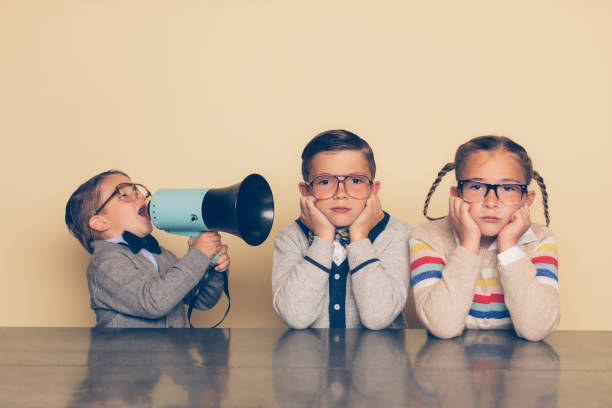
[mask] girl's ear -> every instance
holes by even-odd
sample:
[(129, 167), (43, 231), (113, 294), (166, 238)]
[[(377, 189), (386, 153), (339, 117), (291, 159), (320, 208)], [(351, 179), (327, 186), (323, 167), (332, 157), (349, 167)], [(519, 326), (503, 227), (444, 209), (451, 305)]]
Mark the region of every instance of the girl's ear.
[(526, 202), (528, 206), (531, 206), (533, 203), (535, 199), (536, 194), (535, 191), (531, 190), (528, 190), (527, 193), (527, 198)]
[(453, 197), (459, 197), (459, 194), (456, 186), (451, 186), (450, 189), (450, 195)]
[(304, 182), (300, 182), (298, 186), (300, 192), (302, 196), (306, 197), (311, 195), (310, 191), (310, 187)]
[(103, 232), (109, 229), (111, 227), (108, 223), (104, 218), (99, 215), (96, 215), (89, 218), (88, 224), (91, 229), (98, 232)]
[(379, 193), (381, 186), (381, 185), (380, 181), (374, 181), (371, 188), (371, 192), (373, 195), (377, 195)]

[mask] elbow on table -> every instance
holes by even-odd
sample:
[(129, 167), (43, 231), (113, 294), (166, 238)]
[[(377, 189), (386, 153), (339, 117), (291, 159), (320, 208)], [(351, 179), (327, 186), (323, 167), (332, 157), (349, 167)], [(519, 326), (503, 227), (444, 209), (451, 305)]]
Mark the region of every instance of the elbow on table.
[(550, 325), (544, 326), (546, 325), (532, 327), (528, 326), (522, 326), (522, 327), (515, 325), (514, 329), (517, 335), (522, 338), (526, 340), (535, 342), (544, 340), (548, 336), (549, 336), (556, 327), (558, 323), (558, 319), (551, 327)]
[(431, 324), (425, 324), (428, 331), (434, 336), (441, 339), (449, 339), (454, 338), (460, 336), (463, 332), (466, 324), (441, 324), (438, 326), (433, 327)]
[(306, 329), (310, 327), (313, 322), (311, 319), (306, 319), (303, 317), (298, 316), (289, 318), (290, 317), (285, 316), (281, 316), (286, 325), (293, 329)]
[(381, 330), (386, 328), (390, 326), (396, 318), (391, 318), (387, 317), (381, 318), (381, 315), (374, 315), (365, 313), (360, 317), (361, 321), (361, 324), (365, 327), (370, 330)]
[(279, 305), (275, 302), (273, 302), (274, 308), (277, 314), (283, 321), (288, 327), (295, 329), (304, 329), (308, 328), (313, 324), (317, 317), (312, 318), (311, 316), (308, 316), (302, 312), (294, 311), (287, 311), (286, 308), (279, 307)]

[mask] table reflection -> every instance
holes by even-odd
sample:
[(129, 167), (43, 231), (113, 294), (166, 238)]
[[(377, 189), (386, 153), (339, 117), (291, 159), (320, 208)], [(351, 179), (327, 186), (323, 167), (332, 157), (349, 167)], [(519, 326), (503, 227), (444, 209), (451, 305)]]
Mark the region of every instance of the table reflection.
[(357, 406), (402, 406), (409, 401), (411, 368), (409, 356), (405, 348), (405, 332), (400, 330), (377, 331), (334, 329), (324, 330), (311, 329), (309, 330), (289, 330), (280, 338), (275, 347), (273, 360), (276, 401), (281, 407), (334, 407)]
[(154, 329), (150, 330), (132, 329), (91, 329), (91, 342), (88, 355), (88, 375), (75, 391), (69, 407), (145, 407), (158, 406), (153, 400), (153, 393), (162, 375), (166, 375), (187, 393), (190, 406), (197, 407), (220, 407), (222, 398), (226, 395), (229, 376), (229, 353), (230, 331), (221, 329), (191, 330)]
[(550, 407), (556, 405), (556, 394), (560, 361), (554, 349), (545, 342), (530, 342), (520, 339), (508, 331), (467, 331), (462, 337), (449, 340), (440, 340), (430, 336), (418, 353), (413, 371), (414, 377), (422, 404), (434, 407), (479, 406), (522, 407)]

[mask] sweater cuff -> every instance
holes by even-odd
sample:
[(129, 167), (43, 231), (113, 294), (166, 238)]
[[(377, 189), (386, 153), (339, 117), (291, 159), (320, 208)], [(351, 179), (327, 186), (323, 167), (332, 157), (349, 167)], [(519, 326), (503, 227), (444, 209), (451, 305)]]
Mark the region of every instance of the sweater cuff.
[(306, 252), (304, 258), (317, 267), (329, 274), (331, 270), (332, 257), (333, 253), (333, 247), (332, 243), (324, 239), (315, 236), (315, 237), (311, 245)]
[(526, 254), (517, 246), (508, 249), (502, 252), (497, 255), (498, 259), (500, 265), (504, 266), (516, 261), (526, 256)]
[(356, 272), (366, 265), (373, 262), (379, 261), (375, 251), (373, 245), (369, 239), (365, 238), (347, 245), (347, 252), (349, 267), (351, 274)]

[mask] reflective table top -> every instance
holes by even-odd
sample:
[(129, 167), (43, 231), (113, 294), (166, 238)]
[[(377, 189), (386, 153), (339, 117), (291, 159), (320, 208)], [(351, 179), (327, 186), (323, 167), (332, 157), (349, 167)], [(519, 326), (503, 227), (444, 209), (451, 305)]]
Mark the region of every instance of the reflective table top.
[(435, 339), (422, 330), (387, 330), (378, 332), (352, 329), (308, 330), (261, 329), (104, 329), (66, 328), (0, 328), (0, 407), (381, 407), (608, 407), (612, 407), (612, 332), (589, 332), (557, 331), (542, 342), (527, 342), (506, 331), (468, 331), (461, 337), (450, 340)]

